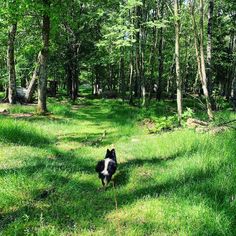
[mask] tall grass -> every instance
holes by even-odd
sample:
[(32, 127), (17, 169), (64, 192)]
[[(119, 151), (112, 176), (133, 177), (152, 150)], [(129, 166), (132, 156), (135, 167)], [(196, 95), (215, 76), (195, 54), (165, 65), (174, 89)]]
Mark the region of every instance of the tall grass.
[[(150, 135), (140, 121), (145, 118), (152, 117), (158, 119), (164, 115), (172, 116), (172, 103), (166, 103), (169, 107), (166, 114), (165, 103), (151, 105), (150, 110), (131, 107), (114, 100), (84, 100), (75, 105), (52, 102), (49, 106), (53, 114), (47, 117), (31, 117), (18, 120), (9, 117), (0, 118), (0, 235), (139, 235), (235, 235), (236, 199), (236, 131), (229, 131), (216, 135), (195, 133), (193, 130), (181, 129), (175, 131)], [(116, 149), (118, 161), (118, 170), (114, 178), (115, 187), (111, 184), (105, 192), (97, 189), (102, 186), (94, 170), (97, 161), (104, 157), (105, 150), (114, 145)], [(217, 114), (218, 120), (236, 117), (234, 113), (226, 114), (221, 112)]]
[(20, 122), (15, 120), (5, 119), (0, 119), (0, 142), (10, 144), (23, 145), (38, 146), (47, 145), (50, 143), (50, 139), (40, 132), (40, 130), (34, 128), (29, 124), (25, 122)]

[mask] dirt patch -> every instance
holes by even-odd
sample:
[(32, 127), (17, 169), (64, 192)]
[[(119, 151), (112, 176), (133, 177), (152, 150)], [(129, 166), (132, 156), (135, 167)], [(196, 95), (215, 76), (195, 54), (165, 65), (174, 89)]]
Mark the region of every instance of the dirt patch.
[(6, 109), (1, 109), (0, 111), (0, 115), (9, 115), (9, 111)]
[(148, 132), (151, 133), (155, 133), (156, 129), (156, 125), (155, 121), (154, 121), (151, 119), (144, 119), (141, 123), (141, 125), (145, 127), (146, 129), (147, 127)]
[(25, 118), (34, 116), (34, 114), (32, 113), (17, 113), (19, 114), (15, 113), (17, 114), (11, 114), (10, 116), (14, 118)]

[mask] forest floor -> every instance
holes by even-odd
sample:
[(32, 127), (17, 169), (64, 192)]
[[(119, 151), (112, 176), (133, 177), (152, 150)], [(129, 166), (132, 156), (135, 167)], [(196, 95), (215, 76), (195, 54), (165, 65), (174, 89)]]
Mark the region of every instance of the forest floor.
[[(207, 133), (202, 134), (186, 128), (179, 129), (169, 132), (150, 134), (142, 121), (147, 118), (160, 119), (173, 115), (176, 103), (168, 102), (153, 103), (148, 109), (132, 107), (117, 100), (96, 100), (80, 99), (74, 106), (63, 100), (49, 99), (49, 110), (53, 113), (46, 116), (34, 115), (35, 109), (34, 105), (25, 106), (17, 105), (11, 107), (5, 104), (0, 104), (0, 109), (6, 109), (11, 113), (0, 115), (0, 235), (125, 235), (129, 236), (158, 235), (236, 235), (236, 134), (233, 130), (214, 135)], [(96, 162), (104, 157), (106, 149), (114, 146), (117, 150), (118, 170), (114, 178), (115, 187), (111, 184), (106, 191), (98, 191), (101, 184), (95, 171)], [(226, 110), (216, 113), (216, 121), (236, 119), (235, 113)], [(204, 113), (200, 111), (193, 116), (202, 119), (206, 118)], [(194, 109), (194, 102), (189, 105)]]

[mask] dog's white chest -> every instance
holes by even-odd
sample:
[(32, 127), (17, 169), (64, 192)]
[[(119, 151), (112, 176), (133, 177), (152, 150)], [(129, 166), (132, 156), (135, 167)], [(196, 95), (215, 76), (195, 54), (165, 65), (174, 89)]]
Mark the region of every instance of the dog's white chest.
[(100, 172), (104, 175), (109, 175), (108, 170), (108, 166), (110, 162), (113, 162), (113, 160), (109, 158), (106, 158), (104, 161), (104, 168), (102, 172)]

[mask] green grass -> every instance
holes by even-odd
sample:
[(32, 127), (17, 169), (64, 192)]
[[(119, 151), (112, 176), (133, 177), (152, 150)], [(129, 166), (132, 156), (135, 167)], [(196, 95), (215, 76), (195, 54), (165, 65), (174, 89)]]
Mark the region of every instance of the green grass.
[[(154, 135), (150, 135), (140, 121), (146, 118), (152, 118), (157, 119), (164, 116), (172, 116), (176, 105), (171, 102), (153, 104), (147, 109), (140, 109), (123, 104), (117, 100), (91, 100), (81, 99), (77, 104), (73, 105), (65, 101), (50, 100), (49, 107), (52, 114), (48, 116), (14, 117), (14, 113), (31, 113), (35, 111), (35, 106), (14, 106), (0, 105), (0, 108), (6, 108), (10, 110), (10, 116), (0, 116), (0, 235), (141, 235), (236, 235), (236, 135), (235, 130), (216, 135), (206, 134), (197, 134), (193, 130), (183, 129)], [(94, 170), (97, 161), (104, 157), (106, 149), (114, 145), (116, 149), (119, 164), (117, 173), (114, 177), (115, 189), (111, 184), (106, 191), (98, 191), (101, 184)], [(216, 113), (216, 122), (231, 119), (235, 119), (236, 115), (229, 111)], [(101, 139), (105, 130), (108, 135)], [(198, 117), (206, 117), (199, 112)]]

